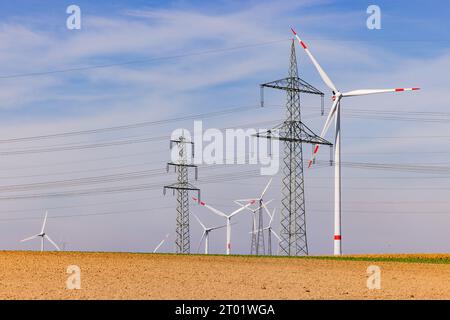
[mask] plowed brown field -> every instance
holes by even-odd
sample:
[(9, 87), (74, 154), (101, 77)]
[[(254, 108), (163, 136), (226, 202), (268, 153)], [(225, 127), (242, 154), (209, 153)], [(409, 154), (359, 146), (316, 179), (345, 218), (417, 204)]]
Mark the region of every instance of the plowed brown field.
[[(0, 252), (0, 299), (450, 299), (450, 264), (373, 261), (355, 261), (322, 259), (266, 258), (235, 256), (189, 256), (123, 253), (35, 252)], [(369, 290), (366, 285), (367, 277), (366, 269), (372, 264), (381, 267), (381, 290)], [(67, 290), (66, 281), (69, 276), (66, 272), (68, 265), (78, 265), (81, 269), (81, 290)], [(435, 257), (450, 260), (450, 255), (440, 255)], [(412, 257), (433, 258), (424, 255)], [(366, 256), (376, 259), (381, 256)]]

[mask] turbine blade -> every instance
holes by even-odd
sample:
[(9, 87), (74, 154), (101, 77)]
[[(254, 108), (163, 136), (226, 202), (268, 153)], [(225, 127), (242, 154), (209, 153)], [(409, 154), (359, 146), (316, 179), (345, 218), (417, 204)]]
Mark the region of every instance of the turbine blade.
[(153, 253), (156, 253), (157, 251), (162, 245), (165, 241), (167, 239), (163, 239), (163, 241), (162, 239), (158, 245), (157, 245), (153, 251)]
[[(321, 138), (323, 138), (327, 132), (331, 124), (335, 114), (336, 114), (337, 107), (340, 101), (340, 97), (336, 97), (335, 101), (334, 101), (326, 120), (325, 124), (320, 135)], [(319, 146), (320, 145), (316, 144), (312, 155), (308, 163), (308, 169), (312, 164), (319, 150)]]
[(206, 231), (204, 231), (200, 240), (199, 243), (197, 250), (197, 252), (198, 254), (203, 240), (206, 234)]
[(25, 242), (36, 238), (40, 235), (36, 235), (20, 240), (20, 242)]
[[(245, 207), (246, 205), (238, 201), (245, 201), (243, 200), (234, 200), (236, 201), (232, 201), (236, 204), (242, 207)], [(259, 208), (251, 209), (253, 208), (247, 207), (246, 208), (246, 209), (254, 214)], [(255, 202), (259, 200), (260, 199), (251, 199), (251, 201), (255, 201)]]
[[(227, 215), (221, 211), (212, 207), (209, 205), (202, 201), (200, 201), (199, 204), (207, 208), (216, 214), (223, 217), (227, 217)], [(194, 197), (193, 196), (193, 201), (194, 199), (197, 203), (198, 201), (198, 199)]]
[[(220, 226), (209, 228), (210, 231), (216, 230), (226, 227), (226, 225), (221, 225), (223, 226)], [(236, 223), (231, 224), (233, 225)]]
[(260, 199), (264, 199), (263, 198), (270, 185), (272, 181), (272, 179), (271, 177), (264, 189), (260, 197)]
[(282, 242), (282, 240), (278, 235), (273, 229), (270, 229), (270, 230), (279, 241)]
[(234, 216), (235, 216), (235, 215), (249, 207), (251, 205), (255, 203), (255, 200), (253, 200), (251, 201), (247, 204), (238, 209), (233, 212), (228, 216), (226, 216), (230, 218)]
[(374, 94), (385, 93), (395, 92), (412, 91), (416, 91), (421, 89), (419, 88), (397, 88), (393, 89), (367, 89), (355, 90), (347, 92), (342, 94), (344, 97), (358, 96)]
[[(240, 203), (242, 202), (255, 201), (259, 200), (257, 199), (253, 199), (249, 200), (234, 200), (233, 202), (239, 206), (245, 206), (245, 204), (244, 203)], [(248, 210), (253, 210), (249, 208), (248, 208)]]
[(272, 223), (275, 215), (276, 209), (275, 207), (271, 216), (270, 215), (269, 225), (270, 227)]
[(237, 202), (243, 202), (256, 201), (260, 199), (254, 198), (250, 198), (248, 199), (242, 199), (234, 200), (235, 204)]
[(338, 91), (334, 84), (325, 72), (312, 54), (309, 50), (307, 46), (300, 38), (296, 32), (292, 27), (291, 29), (292, 31), (299, 42), (313, 63), (322, 79), (327, 86), (334, 92), (338, 92)]
[(60, 249), (57, 245), (48, 235), (44, 235), (45, 238), (59, 251), (60, 251)]
[(204, 229), (206, 229), (205, 225), (201, 222), (197, 215), (193, 214), (196, 219), (203, 228)]
[(46, 210), (45, 215), (41, 231), (41, 234), (45, 232), (44, 231), (46, 224), (48, 214), (48, 210), (47, 212)]
[(273, 201), (271, 200), (266, 203), (264, 202), (263, 201), (262, 205), (264, 209), (268, 215), (270, 219), (271, 222), (272, 219), (272, 214), (271, 216), (269, 209), (268, 211), (267, 205), (271, 202)]

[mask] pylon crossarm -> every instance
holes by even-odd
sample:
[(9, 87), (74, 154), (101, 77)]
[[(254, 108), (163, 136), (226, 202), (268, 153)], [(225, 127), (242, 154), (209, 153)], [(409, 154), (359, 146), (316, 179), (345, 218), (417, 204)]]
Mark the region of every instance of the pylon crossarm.
[(189, 183), (185, 184), (186, 183), (175, 183), (170, 185), (164, 186), (164, 189), (174, 189), (192, 191), (199, 191), (200, 189), (196, 187)]
[(261, 88), (266, 88), (264, 87), (275, 89), (287, 91), (291, 91), (305, 93), (314, 94), (323, 96), (325, 94), (299, 77), (288, 77), (285, 78), (266, 83), (260, 85)]
[[(332, 143), (317, 135), (305, 125), (299, 121), (287, 121), (273, 128), (274, 129), (252, 135), (259, 138), (273, 139), (290, 142), (301, 142), (306, 143), (332, 146)], [(296, 136), (286, 136), (281, 132), (285, 130), (290, 127), (297, 127), (297, 132)]]

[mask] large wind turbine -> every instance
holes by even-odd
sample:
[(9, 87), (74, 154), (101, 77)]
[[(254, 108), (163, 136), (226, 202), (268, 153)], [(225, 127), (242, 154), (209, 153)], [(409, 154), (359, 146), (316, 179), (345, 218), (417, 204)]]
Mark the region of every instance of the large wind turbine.
[(48, 213), (46, 210), (42, 227), (40, 233), (30, 237), (26, 238), (20, 241), (23, 242), (27, 241), (41, 237), (41, 252), (44, 251), (44, 239), (47, 239), (59, 252), (60, 250), (60, 249), (54, 241), (45, 233), (45, 229)]
[(209, 254), (209, 233), (214, 230), (220, 229), (225, 227), (228, 225), (224, 225), (215, 227), (206, 227), (197, 216), (197, 215), (194, 214), (194, 216), (201, 226), (202, 226), (203, 230), (202, 237), (201, 237), (197, 251), (198, 253), (203, 239), (205, 240), (205, 254)]
[[(291, 29), (297, 39), (311, 60), (325, 84), (332, 90), (333, 96), (333, 103), (320, 136), (323, 138), (327, 132), (334, 117), (335, 119), (335, 174), (335, 211), (334, 250), (334, 255), (342, 255), (341, 238), (342, 240), (341, 231), (341, 143), (340, 128), (341, 124), (340, 113), (340, 103), (342, 98), (346, 97), (359, 96), (382, 93), (397, 92), (421, 90), (418, 88), (407, 88), (385, 89), (363, 89), (350, 91), (342, 93), (338, 90), (334, 84), (311, 53), (307, 46), (300, 38), (293, 28)], [(310, 167), (319, 149), (319, 145), (316, 145), (311, 159), (308, 165)]]
[(231, 218), (233, 217), (254, 203), (255, 203), (255, 200), (251, 200), (248, 204), (234, 211), (228, 215), (217, 209), (216, 209), (202, 201), (200, 201), (197, 198), (193, 197), (193, 199), (201, 205), (207, 208), (213, 212), (218, 215), (226, 218), (227, 235), (226, 252), (227, 255), (230, 255), (231, 251)]

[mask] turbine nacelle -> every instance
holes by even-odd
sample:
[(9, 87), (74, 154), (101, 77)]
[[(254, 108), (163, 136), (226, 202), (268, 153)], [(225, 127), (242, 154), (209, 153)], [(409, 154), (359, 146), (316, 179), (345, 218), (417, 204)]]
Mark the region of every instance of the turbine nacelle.
[(332, 101), (336, 101), (336, 100), (341, 98), (343, 96), (341, 92), (338, 92), (332, 91)]

